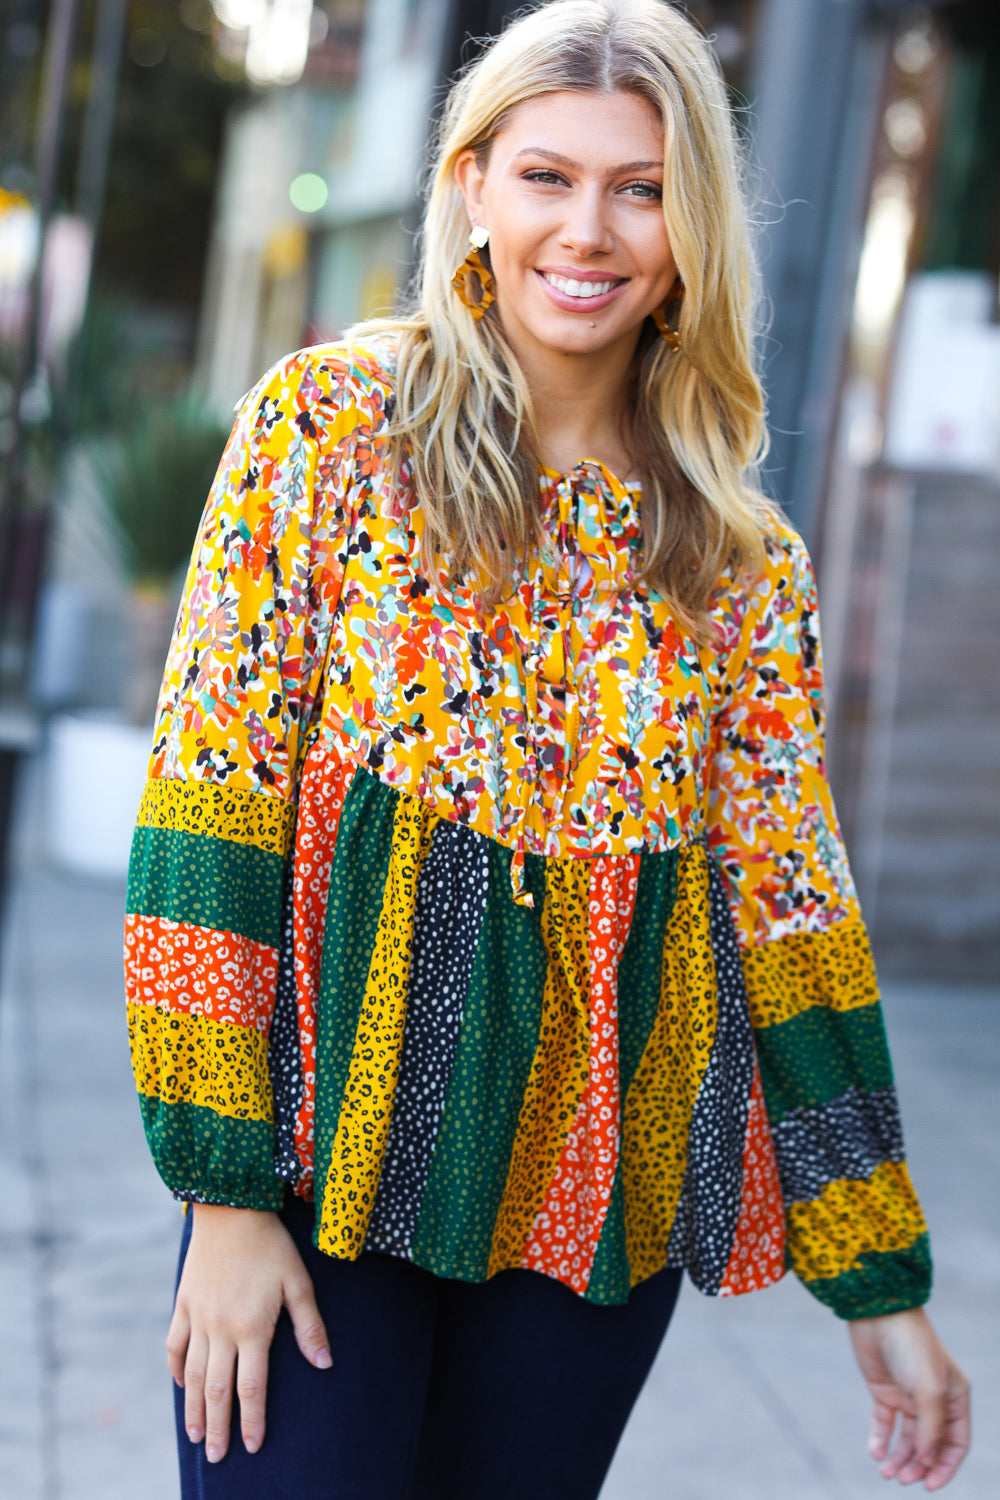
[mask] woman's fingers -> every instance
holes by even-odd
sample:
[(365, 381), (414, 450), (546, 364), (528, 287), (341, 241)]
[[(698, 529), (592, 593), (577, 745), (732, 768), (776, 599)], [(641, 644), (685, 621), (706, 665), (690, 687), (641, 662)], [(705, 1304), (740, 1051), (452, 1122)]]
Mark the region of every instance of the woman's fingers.
[(191, 1337), (188, 1344), (182, 1380), (185, 1394), (184, 1405), (185, 1430), (191, 1442), (201, 1442), (205, 1432), (205, 1384), (208, 1360), (208, 1338)]
[(962, 1424), (953, 1441), (950, 1436), (945, 1441), (935, 1463), (929, 1472), (925, 1481), (925, 1488), (930, 1492), (941, 1488), (950, 1481), (960, 1465), (969, 1446), (970, 1437), (968, 1419)]
[[(927, 1490), (938, 1490), (953, 1476), (969, 1447), (969, 1383), (940, 1340), (922, 1308), (850, 1323), (850, 1333), (858, 1363), (874, 1398), (869, 1448), (884, 1477), (908, 1485), (922, 1480)], [(893, 1424), (898, 1415), (900, 1425), (894, 1443), (891, 1439)]]
[(236, 1350), (233, 1344), (215, 1339), (210, 1346), (204, 1385), (205, 1427), (205, 1453), (209, 1462), (218, 1462), (228, 1450), (232, 1408), (233, 1380)]
[(887, 1403), (876, 1398), (873, 1402), (871, 1425), (868, 1445), (871, 1456), (878, 1462), (884, 1459), (889, 1450), (896, 1418), (896, 1409)]
[(309, 1362), (319, 1369), (331, 1368), (332, 1362), (327, 1334), (316, 1303), (311, 1279), (303, 1266), (300, 1272), (287, 1277), (284, 1283), (284, 1301), (292, 1321), (298, 1347)]
[(207, 1459), (216, 1463), (228, 1450), (231, 1426), (234, 1363), (236, 1367), (236, 1394), (239, 1400), (242, 1436), (247, 1450), (252, 1453), (259, 1449), (264, 1439), (269, 1337), (254, 1335), (242, 1340), (237, 1348), (232, 1342), (221, 1339), (189, 1341), (179, 1383), (185, 1389), (185, 1428), (190, 1442), (200, 1442), (204, 1437)]
[(190, 1320), (179, 1302), (174, 1311), (166, 1342), (166, 1348), (168, 1369), (178, 1387), (184, 1387), (184, 1372), (190, 1333)]
[(937, 1490), (947, 1483), (958, 1469), (969, 1447), (971, 1438), (971, 1422), (969, 1388), (964, 1376), (956, 1369), (953, 1373), (953, 1385), (945, 1401), (942, 1436), (936, 1452), (928, 1466), (929, 1470), (925, 1482), (925, 1488), (930, 1491)]
[(946, 1389), (943, 1382), (917, 1391), (916, 1451), (928, 1467), (933, 1463), (939, 1451), (945, 1435), (946, 1411)]
[(257, 1452), (263, 1441), (265, 1433), (265, 1408), (268, 1368), (269, 1347), (267, 1341), (255, 1340), (240, 1345), (237, 1360), (237, 1393), (239, 1400), (242, 1439), (249, 1454)]
[(902, 1476), (902, 1472), (914, 1459), (916, 1452), (916, 1423), (912, 1417), (904, 1413), (901, 1419), (895, 1442), (889, 1455), (880, 1465), (880, 1471), (884, 1478), (889, 1479)]

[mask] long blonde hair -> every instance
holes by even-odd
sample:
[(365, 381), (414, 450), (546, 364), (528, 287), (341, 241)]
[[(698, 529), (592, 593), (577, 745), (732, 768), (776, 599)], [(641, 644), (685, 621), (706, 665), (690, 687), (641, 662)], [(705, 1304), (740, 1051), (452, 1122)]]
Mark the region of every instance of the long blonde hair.
[(642, 483), (643, 584), (666, 596), (685, 625), (704, 640), (710, 593), (724, 567), (755, 568), (762, 559), (761, 536), (771, 510), (756, 484), (757, 465), (766, 445), (762, 392), (754, 364), (756, 282), (733, 117), (709, 42), (666, 0), (552, 0), (514, 21), (464, 72), (450, 91), (437, 131), (418, 268), (406, 314), (358, 325), (347, 334), (351, 341), (392, 332), (397, 340), (397, 401), (391, 434), (406, 452), (432, 555), (449, 555), (454, 570), (474, 569), (501, 589), (540, 546), (537, 451), (530, 392), (493, 308), (477, 323), (450, 283), (468, 248), (468, 217), (453, 169), (461, 152), (471, 148), (485, 165), (492, 141), (519, 103), (556, 91), (629, 92), (650, 102), (664, 123), (664, 216), (683, 291), (678, 328), (682, 351), (673, 353), (648, 319), (637, 346), (629, 395), (633, 454)]

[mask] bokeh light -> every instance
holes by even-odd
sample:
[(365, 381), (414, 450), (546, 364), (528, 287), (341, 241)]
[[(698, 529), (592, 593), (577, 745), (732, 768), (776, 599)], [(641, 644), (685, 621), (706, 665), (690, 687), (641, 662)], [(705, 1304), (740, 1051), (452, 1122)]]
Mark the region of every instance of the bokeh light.
[(289, 188), (289, 198), (295, 208), (304, 213), (312, 214), (322, 209), (327, 202), (329, 190), (325, 179), (318, 174), (311, 172), (306, 172), (295, 177)]

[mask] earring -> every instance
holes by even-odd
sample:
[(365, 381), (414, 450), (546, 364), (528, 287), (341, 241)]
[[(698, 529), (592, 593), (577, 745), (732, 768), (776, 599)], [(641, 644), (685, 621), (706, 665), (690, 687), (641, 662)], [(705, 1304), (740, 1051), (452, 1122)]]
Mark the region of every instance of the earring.
[(480, 253), (488, 244), (489, 232), (485, 226), (473, 224), (468, 238), (473, 247), (452, 278), (452, 284), (461, 301), (470, 311), (475, 321), (479, 321), (496, 299), (493, 278)]
[(667, 308), (680, 299), (671, 299), (671, 301), (666, 301), (652, 311), (651, 316), (660, 334), (671, 350), (677, 353), (682, 348), (681, 341), (677, 332), (668, 325), (666, 314)]

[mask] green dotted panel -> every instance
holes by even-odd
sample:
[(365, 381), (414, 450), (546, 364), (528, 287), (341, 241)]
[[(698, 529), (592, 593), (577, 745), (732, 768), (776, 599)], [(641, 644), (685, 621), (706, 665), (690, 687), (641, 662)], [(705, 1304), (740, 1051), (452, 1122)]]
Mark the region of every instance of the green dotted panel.
[(252, 846), (163, 828), (137, 827), (133, 838), (127, 896), (127, 911), (239, 934), (249, 939), (277, 948), (280, 940), (282, 893), (286, 861), (281, 856)]
[(791, 1110), (824, 1104), (853, 1088), (867, 1093), (892, 1087), (893, 1080), (881, 1008), (878, 1003), (848, 1011), (836, 1011), (816, 1006), (789, 1020), (754, 1032), (768, 1116), (772, 1125), (778, 1124)]
[(284, 1189), (274, 1170), (274, 1130), (270, 1122), (223, 1118), (210, 1109), (185, 1103), (169, 1103), (144, 1095), (138, 1096), (147, 1138), (159, 1173), (170, 1189), (182, 1193), (195, 1193), (209, 1201), (262, 1210), (278, 1210), (282, 1206)]

